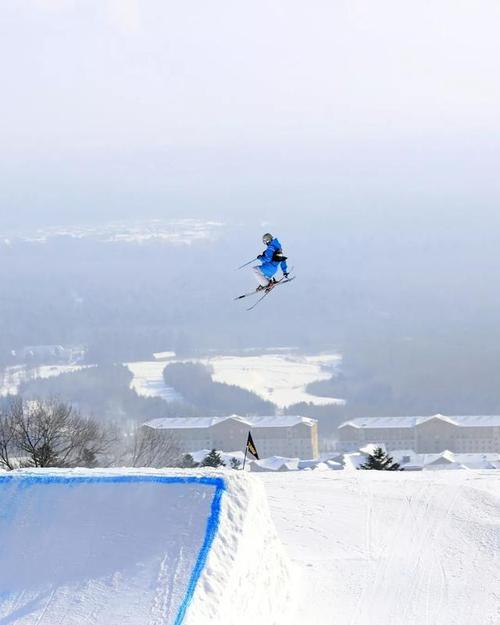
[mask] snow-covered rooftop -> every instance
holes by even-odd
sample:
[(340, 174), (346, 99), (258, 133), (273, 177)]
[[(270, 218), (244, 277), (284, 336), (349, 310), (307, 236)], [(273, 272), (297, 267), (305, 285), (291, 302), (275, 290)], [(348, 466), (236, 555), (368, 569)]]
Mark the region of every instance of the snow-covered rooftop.
[(316, 419), (300, 416), (290, 416), (286, 415), (276, 416), (260, 416), (244, 417), (236, 415), (221, 417), (190, 417), (168, 418), (159, 418), (147, 422), (143, 425), (156, 429), (180, 429), (209, 428), (228, 420), (237, 421), (249, 427), (261, 428), (284, 427), (292, 427), (299, 424), (303, 424), (311, 427), (316, 423)]
[(448, 416), (437, 414), (429, 416), (380, 417), (354, 418), (341, 424), (339, 428), (350, 426), (356, 428), (365, 428), (369, 429), (378, 428), (412, 428), (433, 419), (438, 419), (460, 427), (500, 427), (500, 415), (470, 415)]
[(281, 415), (279, 416), (255, 416), (244, 418), (248, 421), (255, 427), (289, 427), (300, 424), (304, 424), (310, 426), (314, 425), (317, 421), (316, 419), (295, 415)]
[(459, 453), (446, 450), (440, 453), (417, 453), (412, 450), (391, 450), (390, 454), (396, 462), (400, 462), (405, 470), (415, 470), (422, 469), (426, 467), (450, 467), (454, 465), (470, 469), (495, 469), (500, 461), (500, 453), (492, 452), (471, 452)]

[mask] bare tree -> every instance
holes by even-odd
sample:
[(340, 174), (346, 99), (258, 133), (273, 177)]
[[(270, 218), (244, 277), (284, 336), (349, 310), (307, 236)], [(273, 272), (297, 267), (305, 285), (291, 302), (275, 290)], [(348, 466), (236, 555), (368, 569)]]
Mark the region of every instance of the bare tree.
[(97, 457), (107, 451), (110, 441), (105, 431), (95, 420), (83, 417), (69, 405), (56, 400), (37, 400), (26, 402), (19, 398), (10, 403), (6, 411), (0, 415), (0, 466), (10, 470), (19, 466), (40, 467), (59, 467), (96, 466)]
[(150, 428), (142, 426), (136, 429), (133, 435), (130, 452), (130, 461), (132, 466), (137, 467), (153, 467), (158, 468), (163, 467), (174, 466), (180, 455), (180, 450), (177, 441), (170, 435), (156, 431)]
[(12, 416), (9, 414), (2, 411), (0, 414), (0, 467), (7, 470), (13, 470), (16, 466), (16, 461), (12, 454), (15, 453), (14, 434), (14, 428), (12, 422)]

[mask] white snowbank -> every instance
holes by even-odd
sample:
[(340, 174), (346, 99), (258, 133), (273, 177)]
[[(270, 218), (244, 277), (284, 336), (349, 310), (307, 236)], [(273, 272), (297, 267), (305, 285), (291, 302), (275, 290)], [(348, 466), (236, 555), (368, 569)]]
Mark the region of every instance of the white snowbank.
[(278, 537), (271, 518), (264, 488), (258, 480), (241, 472), (227, 471), (224, 476), (228, 482), (228, 496), (223, 499), (220, 528), (187, 618), (185, 625), (205, 625), (212, 623), (219, 625), (284, 625), (288, 623), (294, 607), (292, 592), (292, 576), (289, 560)]
[(2, 565), (0, 572), (0, 623), (23, 625), (178, 625), (233, 624), (278, 623), (289, 601), (289, 566), (271, 521), (262, 485), (250, 477), (238, 472), (150, 470), (87, 470), (59, 471), (38, 470), (0, 473), (0, 549)]
[(300, 458), (290, 458), (278, 456), (272, 456), (259, 460), (253, 460), (250, 464), (250, 470), (255, 472), (264, 471), (298, 471)]

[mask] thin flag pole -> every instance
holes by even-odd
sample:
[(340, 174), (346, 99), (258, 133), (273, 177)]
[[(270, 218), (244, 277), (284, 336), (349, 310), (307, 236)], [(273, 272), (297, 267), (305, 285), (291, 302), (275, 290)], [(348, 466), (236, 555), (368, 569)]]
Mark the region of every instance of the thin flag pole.
[(256, 257), (251, 260), (237, 268), (234, 270), (239, 270), (249, 265), (257, 260), (257, 258)]
[(245, 449), (245, 453), (243, 467), (243, 471), (245, 466), (248, 450), (258, 461), (259, 457), (259, 456), (251, 435), (251, 434), (250, 430), (248, 433), (246, 445)]

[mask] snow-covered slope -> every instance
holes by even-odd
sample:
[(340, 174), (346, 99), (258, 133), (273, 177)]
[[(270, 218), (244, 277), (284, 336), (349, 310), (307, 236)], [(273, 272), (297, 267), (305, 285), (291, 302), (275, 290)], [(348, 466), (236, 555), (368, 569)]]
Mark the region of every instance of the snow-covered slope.
[(359, 472), (303, 472), (257, 474), (266, 486), (272, 514), (280, 536), (297, 567), (299, 576), (296, 612), (289, 625), (329, 625), (333, 623), (345, 625), (364, 625), (371, 622), (389, 623), (393, 625), (498, 625), (500, 621), (500, 471), (443, 471), (436, 473)]
[[(363, 625), (374, 620), (395, 625), (498, 625), (499, 615), (500, 472), (494, 471), (442, 471), (435, 473), (406, 473), (310, 471), (248, 475), (233, 471), (108, 470), (42, 471), (0, 473), (0, 625), (273, 625)], [(281, 542), (296, 565), (291, 567)]]
[(288, 603), (289, 577), (287, 560), (271, 522), (262, 485), (245, 475), (236, 473), (151, 471), (39, 471), (0, 474), (0, 623), (22, 625), (203, 625), (209, 623), (277, 623)]

